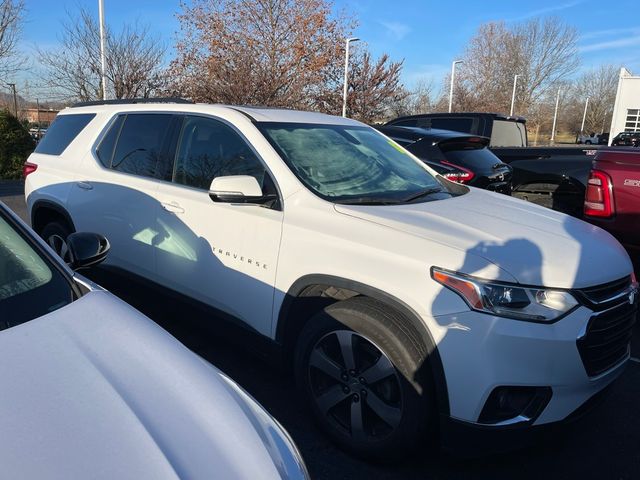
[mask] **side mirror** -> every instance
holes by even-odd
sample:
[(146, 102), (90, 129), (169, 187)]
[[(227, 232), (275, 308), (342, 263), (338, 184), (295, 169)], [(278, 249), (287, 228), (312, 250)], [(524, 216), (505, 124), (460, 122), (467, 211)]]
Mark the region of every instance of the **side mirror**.
[(88, 267), (99, 264), (105, 259), (110, 248), (110, 244), (106, 238), (100, 234), (83, 232), (71, 233), (67, 238), (67, 242), (69, 259), (68, 265), (75, 270)]
[(255, 177), (247, 175), (233, 175), (231, 176), (223, 176), (214, 178), (209, 189), (209, 196), (215, 202), (263, 204), (276, 198), (276, 195), (264, 195), (260, 186)]

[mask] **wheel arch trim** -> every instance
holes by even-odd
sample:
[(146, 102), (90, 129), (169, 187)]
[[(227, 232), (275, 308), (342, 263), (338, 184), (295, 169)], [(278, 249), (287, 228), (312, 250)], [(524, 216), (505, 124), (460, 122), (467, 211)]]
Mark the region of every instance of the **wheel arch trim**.
[(71, 228), (72, 232), (76, 231), (75, 225), (71, 217), (65, 208), (59, 204), (50, 200), (42, 199), (35, 201), (32, 207), (30, 217), (31, 225), (37, 232), (36, 228), (35, 221), (39, 211), (46, 209), (51, 210), (63, 217), (68, 224)]
[(292, 326), (295, 321), (289, 314), (296, 300), (306, 288), (316, 285), (325, 285), (350, 290), (358, 294), (373, 298), (386, 304), (400, 313), (407, 319), (420, 335), (427, 349), (431, 373), (433, 377), (439, 413), (449, 415), (449, 405), (448, 392), (444, 370), (436, 343), (428, 327), (414, 309), (401, 300), (381, 290), (366, 284), (345, 278), (326, 274), (309, 274), (298, 279), (290, 286), (280, 307), (277, 319), (276, 341), (284, 346), (288, 329)]

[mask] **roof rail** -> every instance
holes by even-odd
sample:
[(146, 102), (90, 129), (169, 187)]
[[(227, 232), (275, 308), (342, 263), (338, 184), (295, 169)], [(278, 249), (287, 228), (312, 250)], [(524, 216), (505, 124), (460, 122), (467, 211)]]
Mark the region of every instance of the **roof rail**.
[(76, 103), (71, 106), (71, 108), (79, 107), (103, 105), (139, 104), (150, 103), (171, 103), (190, 104), (194, 103), (193, 101), (178, 97), (164, 97), (162, 98), (141, 98), (125, 99), (103, 100), (89, 101)]

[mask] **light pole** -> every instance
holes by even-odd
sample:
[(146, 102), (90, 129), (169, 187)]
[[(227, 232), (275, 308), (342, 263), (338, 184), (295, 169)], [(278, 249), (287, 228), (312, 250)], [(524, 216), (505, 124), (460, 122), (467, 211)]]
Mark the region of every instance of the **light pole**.
[(552, 131), (550, 142), (554, 144), (557, 118), (558, 109), (560, 96), (561, 89), (559, 87), (557, 94), (555, 107), (553, 120)]
[(359, 38), (354, 37), (346, 39), (345, 60), (344, 82), (343, 91), (343, 97), (342, 116), (346, 117), (347, 100), (348, 82), (348, 73), (349, 51), (349, 46), (351, 42), (355, 42), (360, 40)]
[(515, 95), (516, 93), (517, 80), (520, 75), (521, 74), (516, 74), (514, 77), (513, 88), (512, 95), (510, 112), (510, 116), (513, 116), (514, 112)]
[(17, 103), (16, 84), (14, 83), (7, 83), (8, 86), (12, 88), (13, 95), (14, 109), (15, 115), (17, 119), (18, 117), (18, 108)]
[(454, 82), (455, 72), (455, 68), (456, 64), (459, 64), (464, 62), (461, 60), (457, 60), (452, 62), (451, 73), (450, 87), (449, 98), (449, 106), (448, 110), (450, 114), (452, 112), (453, 92)]
[(587, 96), (585, 103), (584, 111), (583, 116), (580, 132), (582, 134), (583, 134), (586, 117), (587, 110), (589, 101), (589, 97)]
[(100, 34), (100, 44), (101, 66), (102, 90), (103, 96), (103, 100), (107, 100), (106, 75), (106, 66), (105, 43), (105, 37), (104, 14), (104, 9), (103, 0), (98, 0), (99, 4), (99, 12)]

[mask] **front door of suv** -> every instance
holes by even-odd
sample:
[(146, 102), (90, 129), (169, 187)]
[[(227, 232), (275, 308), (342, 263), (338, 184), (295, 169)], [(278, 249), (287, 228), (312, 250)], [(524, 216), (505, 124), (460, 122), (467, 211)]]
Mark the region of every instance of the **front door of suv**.
[(172, 183), (160, 182), (157, 197), (161, 204), (157, 221), (169, 235), (157, 244), (157, 268), (160, 281), (168, 287), (201, 301), (266, 335), (270, 333), (275, 276), (283, 218), (283, 214), (277, 201), (268, 206), (214, 202), (209, 196), (208, 190), (213, 178), (230, 175), (250, 175), (255, 177), (265, 193), (277, 193), (273, 181), (264, 164), (242, 136), (232, 127), (220, 120), (202, 116), (185, 116), (177, 145)]

